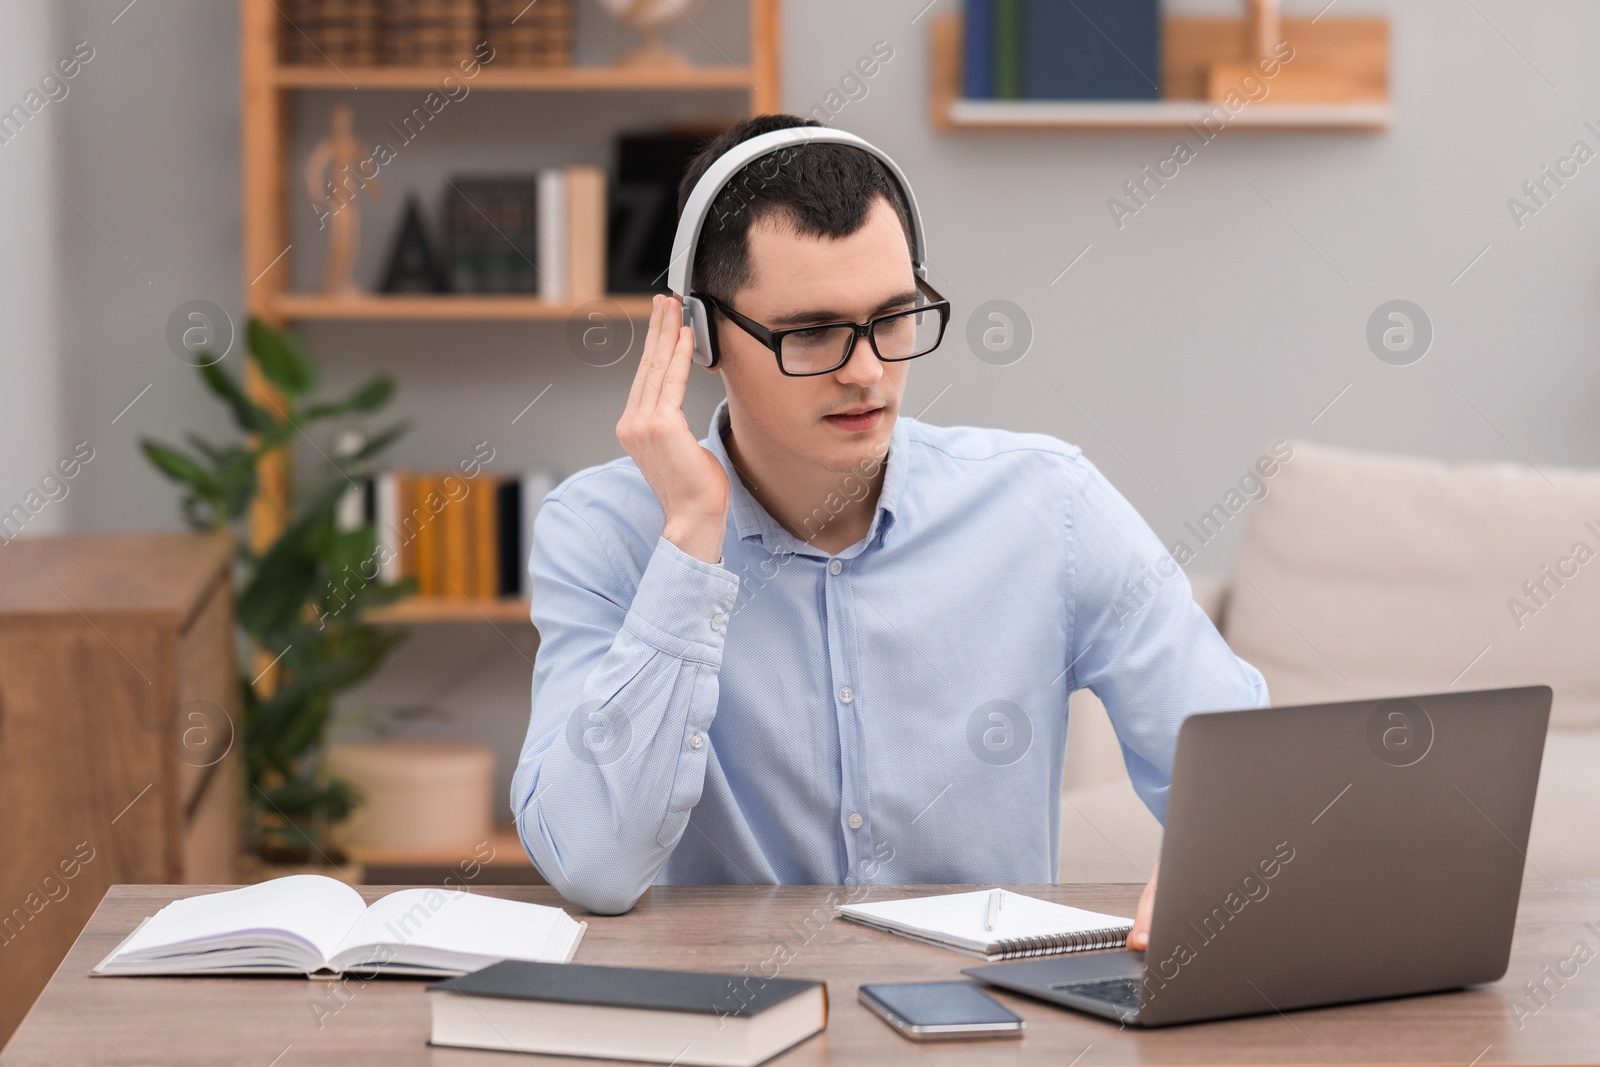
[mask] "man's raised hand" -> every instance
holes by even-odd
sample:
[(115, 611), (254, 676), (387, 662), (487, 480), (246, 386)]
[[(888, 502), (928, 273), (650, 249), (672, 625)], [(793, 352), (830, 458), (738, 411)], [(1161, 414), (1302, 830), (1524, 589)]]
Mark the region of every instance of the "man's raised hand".
[(720, 562), (731, 495), (728, 478), (718, 458), (698, 442), (681, 409), (692, 364), (693, 333), (682, 321), (682, 308), (677, 298), (657, 296), (652, 299), (652, 312), (640, 363), (623, 413), (616, 426), (617, 439), (634, 460), (662, 504), (665, 516), (664, 536), (683, 551), (708, 563)]

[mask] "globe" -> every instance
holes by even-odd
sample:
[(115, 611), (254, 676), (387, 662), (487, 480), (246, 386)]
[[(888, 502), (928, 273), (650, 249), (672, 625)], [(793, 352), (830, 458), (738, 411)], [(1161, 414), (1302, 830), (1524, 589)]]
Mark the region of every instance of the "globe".
[(662, 43), (661, 37), (665, 30), (681, 22), (689, 21), (702, 6), (705, 0), (599, 0), (602, 7), (620, 24), (642, 32), (644, 44), (617, 60), (619, 66), (680, 68), (690, 66), (690, 61), (676, 50)]

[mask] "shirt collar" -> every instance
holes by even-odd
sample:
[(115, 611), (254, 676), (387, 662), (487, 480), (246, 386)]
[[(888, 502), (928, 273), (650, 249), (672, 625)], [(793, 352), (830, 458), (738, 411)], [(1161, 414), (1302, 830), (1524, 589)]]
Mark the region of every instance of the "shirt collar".
[[(767, 552), (791, 552), (826, 557), (826, 553), (794, 537), (783, 528), (748, 491), (727, 453), (725, 437), (731, 427), (726, 396), (719, 402), (712, 415), (708, 435), (700, 441), (722, 464), (729, 480), (731, 492), (730, 519), (737, 537), (742, 541), (759, 538)], [(863, 541), (837, 554), (843, 559), (854, 556), (881, 536), (886, 539), (895, 522), (907, 478), (910, 455), (908, 416), (896, 417), (884, 463), (883, 484), (869, 531)], [(861, 474), (865, 477), (875, 472), (870, 468)], [(850, 475), (840, 475), (841, 483)]]

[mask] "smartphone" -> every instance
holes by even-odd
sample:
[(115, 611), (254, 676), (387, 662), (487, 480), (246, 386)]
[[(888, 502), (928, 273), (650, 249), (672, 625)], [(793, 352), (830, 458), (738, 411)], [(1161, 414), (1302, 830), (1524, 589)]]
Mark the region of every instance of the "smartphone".
[(859, 999), (905, 1037), (913, 1040), (1021, 1036), (1025, 1026), (1024, 1021), (969, 981), (950, 981), (914, 983), (871, 984), (860, 986)]

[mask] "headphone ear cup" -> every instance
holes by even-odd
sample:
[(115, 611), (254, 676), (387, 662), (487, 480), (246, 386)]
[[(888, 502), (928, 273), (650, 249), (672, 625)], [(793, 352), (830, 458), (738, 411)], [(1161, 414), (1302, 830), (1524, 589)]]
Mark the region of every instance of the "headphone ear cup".
[(709, 310), (703, 301), (698, 297), (690, 295), (683, 300), (683, 320), (691, 326), (694, 339), (693, 362), (709, 368), (717, 363), (719, 356), (715, 334), (710, 319)]

